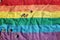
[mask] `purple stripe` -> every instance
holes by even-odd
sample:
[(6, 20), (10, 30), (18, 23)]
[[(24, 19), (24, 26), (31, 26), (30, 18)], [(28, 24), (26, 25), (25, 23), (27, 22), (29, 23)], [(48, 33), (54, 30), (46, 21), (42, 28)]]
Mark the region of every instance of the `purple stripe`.
[[(60, 32), (50, 33), (10, 33), (12, 32), (8, 33), (4, 32), (6, 33), (2, 32), (0, 36), (0, 40), (60, 40)], [(19, 37), (18, 38), (15, 36), (19, 35)]]

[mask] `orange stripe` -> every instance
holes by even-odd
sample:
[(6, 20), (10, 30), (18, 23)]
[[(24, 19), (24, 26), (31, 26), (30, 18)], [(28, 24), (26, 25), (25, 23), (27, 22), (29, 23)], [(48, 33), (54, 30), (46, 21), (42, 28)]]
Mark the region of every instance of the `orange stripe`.
[(15, 12), (20, 11), (31, 11), (29, 10), (38, 11), (42, 11), (40, 10), (49, 11), (60, 11), (60, 5), (23, 5), (19, 6), (0, 6), (0, 11), (5, 11), (3, 12), (11, 11)]

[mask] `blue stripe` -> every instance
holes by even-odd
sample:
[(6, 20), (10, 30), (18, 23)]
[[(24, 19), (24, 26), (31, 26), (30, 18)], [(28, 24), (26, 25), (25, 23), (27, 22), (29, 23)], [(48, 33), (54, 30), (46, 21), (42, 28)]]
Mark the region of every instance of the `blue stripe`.
[(0, 25), (0, 31), (3, 31), (1, 30), (6, 29), (6, 32), (9, 32), (10, 29), (14, 30), (11, 32), (16, 32), (29, 33), (33, 33), (31, 32), (35, 33), (36, 31), (36, 33), (43, 32), (60, 32), (60, 25), (18, 25), (20, 26), (12, 25)]

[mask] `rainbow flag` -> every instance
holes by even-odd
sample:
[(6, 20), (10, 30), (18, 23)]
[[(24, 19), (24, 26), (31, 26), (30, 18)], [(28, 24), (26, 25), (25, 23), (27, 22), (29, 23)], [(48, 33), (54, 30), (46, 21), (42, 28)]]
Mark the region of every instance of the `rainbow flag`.
[(60, 40), (60, 0), (0, 0), (0, 40)]

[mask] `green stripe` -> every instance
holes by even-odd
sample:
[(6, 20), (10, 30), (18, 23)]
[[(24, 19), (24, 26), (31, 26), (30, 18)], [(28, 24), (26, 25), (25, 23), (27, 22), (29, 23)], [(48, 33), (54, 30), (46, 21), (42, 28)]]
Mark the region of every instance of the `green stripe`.
[(47, 25), (56, 24), (60, 24), (60, 18), (0, 18), (0, 25), (6, 24), (11, 25)]

